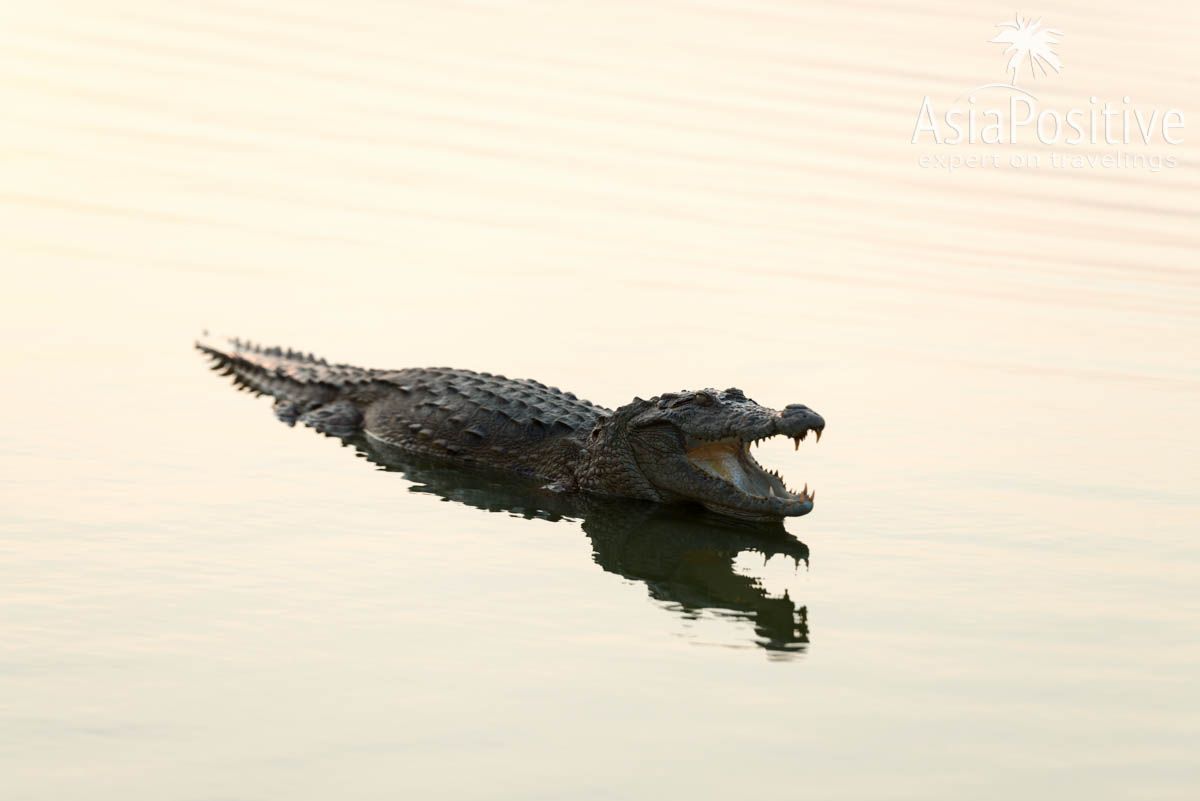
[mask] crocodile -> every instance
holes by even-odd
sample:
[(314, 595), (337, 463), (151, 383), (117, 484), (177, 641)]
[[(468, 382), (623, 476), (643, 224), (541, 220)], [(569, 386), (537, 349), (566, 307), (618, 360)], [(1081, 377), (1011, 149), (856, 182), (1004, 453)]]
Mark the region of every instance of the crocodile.
[(751, 447), (776, 436), (790, 437), (797, 447), (811, 432), (818, 441), (825, 426), (824, 418), (803, 404), (790, 404), (779, 411), (759, 405), (738, 388), (671, 392), (608, 409), (536, 381), (450, 368), (371, 369), (332, 363), (308, 353), (233, 339), (217, 341), (204, 338), (195, 346), (212, 360), (213, 369), (231, 377), (237, 387), (275, 398), (276, 415), (291, 426), (299, 422), (332, 437), (362, 436), (415, 455), (440, 459), (463, 467), (497, 470), (542, 483), (555, 491), (698, 505), (716, 513), (747, 520), (778, 520), (812, 511), (815, 492), (790, 489), (777, 471), (764, 469), (751, 452)]

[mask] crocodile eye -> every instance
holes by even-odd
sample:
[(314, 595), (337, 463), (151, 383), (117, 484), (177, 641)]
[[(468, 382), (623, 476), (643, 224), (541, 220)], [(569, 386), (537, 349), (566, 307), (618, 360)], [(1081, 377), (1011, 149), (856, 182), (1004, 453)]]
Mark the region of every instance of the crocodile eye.
[(695, 401), (698, 405), (705, 406), (710, 406), (715, 402), (713, 397), (709, 393), (703, 392), (697, 392), (694, 396)]

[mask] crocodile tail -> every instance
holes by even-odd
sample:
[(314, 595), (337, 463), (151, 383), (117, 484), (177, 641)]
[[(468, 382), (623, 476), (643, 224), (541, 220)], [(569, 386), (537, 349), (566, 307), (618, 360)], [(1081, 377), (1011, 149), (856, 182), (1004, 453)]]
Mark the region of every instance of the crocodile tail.
[(195, 347), (211, 359), (215, 371), (231, 377), (236, 386), (258, 395), (268, 395), (292, 404), (303, 410), (345, 398), (351, 391), (375, 380), (376, 371), (340, 364), (332, 364), (311, 354), (278, 347), (265, 347), (237, 339), (213, 339), (206, 337), (195, 342)]

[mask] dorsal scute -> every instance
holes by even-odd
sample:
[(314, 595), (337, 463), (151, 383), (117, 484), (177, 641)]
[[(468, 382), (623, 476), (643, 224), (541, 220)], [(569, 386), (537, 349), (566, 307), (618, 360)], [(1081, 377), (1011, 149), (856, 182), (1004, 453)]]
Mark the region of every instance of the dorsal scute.
[(599, 408), (573, 395), (530, 379), (509, 379), (500, 375), (448, 368), (427, 368), (395, 371), (373, 371), (373, 378), (400, 386), (406, 386), (412, 394), (446, 397), (446, 408), (461, 408), (467, 419), (474, 421), (491, 413), (520, 426), (561, 433), (591, 427)]

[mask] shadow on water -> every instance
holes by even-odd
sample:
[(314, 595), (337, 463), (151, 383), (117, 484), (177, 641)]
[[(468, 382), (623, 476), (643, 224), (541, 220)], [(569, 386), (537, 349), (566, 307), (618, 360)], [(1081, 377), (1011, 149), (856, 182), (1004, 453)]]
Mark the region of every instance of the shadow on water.
[(592, 544), (594, 560), (604, 570), (645, 584), (653, 598), (669, 605), (686, 618), (694, 619), (707, 609), (720, 616), (752, 623), (757, 637), (754, 642), (778, 656), (803, 652), (810, 641), (806, 607), (797, 605), (786, 592), (780, 597), (770, 597), (757, 578), (740, 574), (734, 567), (740, 553), (757, 553), (767, 560), (779, 554), (807, 567), (809, 548), (786, 531), (782, 523), (744, 523), (703, 512), (631, 500), (612, 500), (555, 493), (504, 475), (460, 469), (437, 461), (420, 458), (370, 439), (354, 438), (344, 442), (381, 469), (400, 473), (415, 484), (409, 491), (427, 493), (485, 511), (553, 521), (578, 520)]

